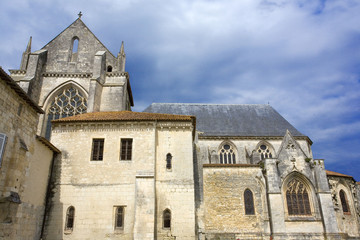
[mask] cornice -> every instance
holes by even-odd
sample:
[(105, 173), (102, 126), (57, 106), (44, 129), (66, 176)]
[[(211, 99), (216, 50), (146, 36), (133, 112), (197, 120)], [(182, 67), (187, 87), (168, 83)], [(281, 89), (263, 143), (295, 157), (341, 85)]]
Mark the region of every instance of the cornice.
[(68, 73), (52, 72), (46, 72), (42, 74), (42, 76), (47, 77), (63, 77), (80, 78), (87, 78), (92, 77), (92, 73)]
[(10, 75), (25, 75), (26, 74), (26, 70), (20, 70), (12, 69), (8, 71), (12, 74)]
[(106, 77), (126, 77), (128, 80), (129, 76), (128, 72), (106, 72)]
[[(223, 140), (227, 139), (238, 140), (283, 140), (284, 137), (282, 136), (203, 136), (199, 135), (198, 138), (198, 139), (207, 140)], [(298, 137), (293, 137), (297, 140), (304, 140), (308, 141), (310, 140), (308, 137), (304, 136), (296, 136)]]

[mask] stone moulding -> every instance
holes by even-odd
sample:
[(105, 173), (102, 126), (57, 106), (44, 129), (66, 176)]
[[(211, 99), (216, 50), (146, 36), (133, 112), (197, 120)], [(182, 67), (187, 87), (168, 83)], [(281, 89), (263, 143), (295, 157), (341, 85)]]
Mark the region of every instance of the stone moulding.
[(247, 168), (252, 167), (256, 168), (260, 168), (260, 165), (258, 164), (203, 164), (203, 168), (245, 168), (245, 167)]
[(8, 71), (13, 75), (25, 75), (26, 74), (26, 70), (20, 70), (12, 69)]
[(46, 72), (48, 73), (43, 73), (42, 76), (47, 77), (63, 77), (80, 78), (87, 78), (92, 77), (92, 73), (64, 73), (50, 72)]
[[(217, 140), (221, 139), (222, 140), (226, 139), (226, 140), (230, 139), (239, 140), (283, 140), (284, 136), (202, 136), (200, 133), (198, 137), (199, 139), (210, 140)], [(312, 145), (312, 142), (308, 137), (304, 136), (295, 136), (294, 138), (297, 140), (304, 140), (309, 141)]]

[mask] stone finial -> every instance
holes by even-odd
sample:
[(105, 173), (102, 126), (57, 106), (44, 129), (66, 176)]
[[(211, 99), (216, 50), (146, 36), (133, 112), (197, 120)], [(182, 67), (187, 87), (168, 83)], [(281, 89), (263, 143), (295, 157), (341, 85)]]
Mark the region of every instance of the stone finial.
[(82, 15), (83, 15), (81, 11), (80, 11), (78, 15), (81, 20)]
[(122, 41), (121, 48), (120, 47), (120, 52), (118, 52), (122, 55), (125, 55), (124, 46), (124, 41)]
[(32, 37), (31, 35), (27, 46), (25, 52), (30, 53), (31, 53), (31, 45), (32, 41)]

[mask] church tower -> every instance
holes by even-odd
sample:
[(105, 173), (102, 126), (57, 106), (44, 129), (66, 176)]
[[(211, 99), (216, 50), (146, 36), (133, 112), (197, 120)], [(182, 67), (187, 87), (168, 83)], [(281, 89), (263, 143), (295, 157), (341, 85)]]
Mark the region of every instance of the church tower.
[(107, 49), (89, 29), (81, 19), (81, 13), (79, 13), (79, 17), (69, 26), (41, 49), (31, 53), (31, 37), (22, 57), (20, 70), (10, 70), (11, 76), (32, 99), (44, 110), (45, 114), (39, 118), (38, 134), (49, 139), (51, 131), (51, 120), (62, 118), (88, 112), (132, 110), (130, 107), (134, 105), (129, 78), (129, 74), (125, 70), (125, 61), (126, 57), (124, 49), (124, 43), (122, 42), (117, 58)]

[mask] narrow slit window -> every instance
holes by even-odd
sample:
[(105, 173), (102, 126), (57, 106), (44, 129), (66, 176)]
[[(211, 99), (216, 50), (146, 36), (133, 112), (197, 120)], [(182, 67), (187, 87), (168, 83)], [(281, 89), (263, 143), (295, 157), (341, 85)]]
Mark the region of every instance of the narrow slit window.
[(76, 62), (78, 59), (78, 53), (79, 39), (78, 37), (74, 37), (72, 40), (71, 51), (71, 56), (70, 61), (72, 62)]
[(172, 168), (172, 156), (169, 152), (166, 156), (166, 169), (171, 170)]

